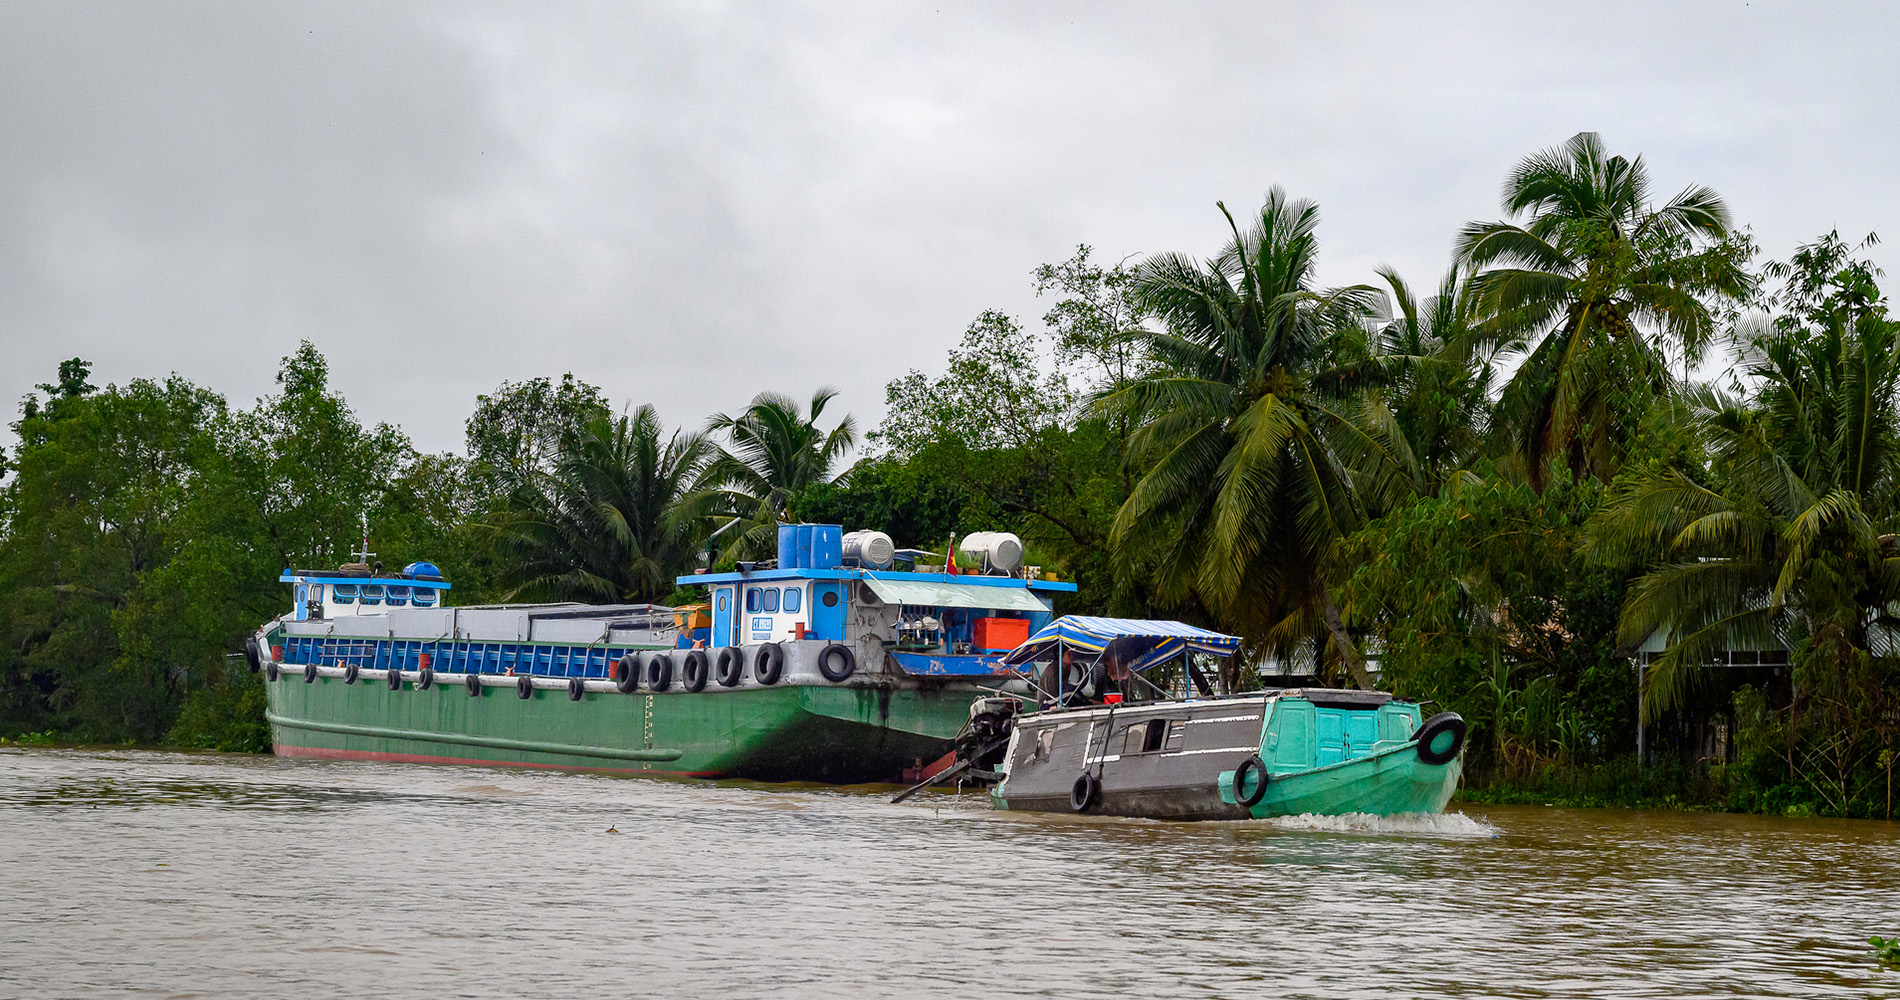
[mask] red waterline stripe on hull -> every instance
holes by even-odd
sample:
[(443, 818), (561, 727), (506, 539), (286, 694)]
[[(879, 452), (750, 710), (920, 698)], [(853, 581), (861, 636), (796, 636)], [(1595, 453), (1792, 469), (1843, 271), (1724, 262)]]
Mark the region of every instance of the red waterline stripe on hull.
[(708, 778), (722, 777), (720, 772), (699, 772), (652, 769), (648, 770), (611, 767), (576, 765), (563, 765), (529, 762), (508, 761), (388, 752), (302, 747), (274, 744), (274, 752), (277, 756), (435, 764), (532, 768), (571, 771), (605, 771), (627, 774)]

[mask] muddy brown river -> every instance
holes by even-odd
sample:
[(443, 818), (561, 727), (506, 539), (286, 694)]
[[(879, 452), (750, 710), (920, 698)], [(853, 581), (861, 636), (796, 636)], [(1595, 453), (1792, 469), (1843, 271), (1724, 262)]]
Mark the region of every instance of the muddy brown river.
[(0, 749), (0, 997), (892, 997), (1900, 997), (1900, 972), (1879, 972), (1865, 938), (1900, 933), (1900, 867), (1894, 826), (1885, 823), (1467, 805), (1433, 819), (1315, 819), (1193, 825), (991, 812), (977, 795), (928, 794), (892, 807), (888, 789), (832, 789), (209, 755)]

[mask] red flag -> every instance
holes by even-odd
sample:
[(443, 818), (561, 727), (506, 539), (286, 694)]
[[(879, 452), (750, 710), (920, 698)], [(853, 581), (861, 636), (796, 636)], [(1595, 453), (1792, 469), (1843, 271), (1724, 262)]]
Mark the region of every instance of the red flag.
[(945, 572), (950, 575), (959, 575), (959, 571), (955, 561), (956, 550), (955, 545), (955, 538), (953, 534), (946, 555), (946, 565)]

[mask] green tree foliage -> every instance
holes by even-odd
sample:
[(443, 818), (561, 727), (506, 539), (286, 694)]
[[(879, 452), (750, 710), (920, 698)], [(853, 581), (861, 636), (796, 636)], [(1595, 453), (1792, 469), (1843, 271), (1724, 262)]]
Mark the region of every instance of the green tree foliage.
[(704, 488), (694, 502), (714, 523), (727, 557), (776, 551), (776, 525), (788, 519), (790, 498), (800, 490), (833, 480), (835, 467), (857, 443), (856, 424), (848, 414), (828, 432), (817, 426), (827, 405), (838, 393), (827, 387), (816, 392), (804, 411), (789, 397), (775, 393), (760, 393), (746, 409), (735, 415), (714, 414), (707, 433), (726, 436), (727, 445), (716, 449), (704, 473)]
[(675, 432), (666, 438), (656, 410), (644, 406), (616, 420), (599, 415), (563, 440), (551, 472), (535, 475), (514, 491), (496, 530), (508, 599), (567, 600), (598, 603), (655, 603), (674, 591), (674, 578), (690, 568), (698, 550), (700, 520), (683, 500), (693, 492), (714, 451), (703, 435)]
[(1172, 253), (1144, 261), (1136, 281), (1139, 295), (1166, 327), (1142, 338), (1160, 370), (1100, 399), (1102, 411), (1151, 415), (1133, 437), (1136, 454), (1148, 467), (1115, 518), (1114, 543), (1128, 557), (1153, 559), (1152, 581), (1163, 600), (1200, 602), (1226, 626), (1283, 655), (1324, 635), (1356, 684), (1370, 686), (1363, 660), (1341, 622), (1332, 591), (1331, 549), (1361, 523), (1361, 506), (1352, 486), (1354, 458), (1383, 451), (1355, 419), (1350, 392), (1358, 376), (1341, 358), (1364, 360), (1365, 323), (1377, 306), (1376, 292), (1365, 286), (1320, 291), (1311, 285), (1317, 258), (1317, 207), (1289, 199), (1276, 187), (1245, 233), (1227, 216), (1233, 238), (1217, 257), (1205, 263)]
[(493, 393), (476, 396), (476, 408), (465, 424), (467, 458), (490, 497), (500, 500), (537, 475), (551, 474), (564, 446), (573, 444), (583, 429), (612, 412), (601, 390), (567, 373), (557, 385), (545, 377), (501, 384)]
[(1802, 775), (1830, 812), (1848, 811), (1878, 754), (1891, 748), (1894, 733), (1886, 715), (1900, 654), (1900, 545), (1894, 542), (1896, 490), (1900, 490), (1900, 324), (1890, 318), (1873, 269), (1832, 233), (1770, 272), (1786, 281), (1778, 316), (1749, 330), (1743, 346), (1745, 396), (1700, 392), (1683, 418), (1705, 438), (1707, 463), (1650, 470), (1619, 485), (1596, 528), (1601, 546), (1610, 553), (1660, 552), (1657, 564), (1634, 585), (1622, 613), (1621, 630), (1626, 642), (1662, 634), (1668, 644), (1644, 677), (1653, 712), (1672, 708), (1726, 649), (1792, 649), (1794, 693), (1782, 725), (1789, 779)]
[(1535, 486), (1545, 483), (1550, 461), (1559, 461), (1573, 473), (1608, 481), (1620, 466), (1623, 450), (1650, 402), (1668, 392), (1671, 382), (1666, 353), (1672, 347), (1689, 363), (1699, 358), (1716, 333), (1717, 321), (1710, 304), (1738, 301), (1750, 292), (1747, 241), (1731, 238), (1729, 210), (1715, 191), (1691, 185), (1658, 208), (1651, 204), (1648, 170), (1642, 159), (1609, 155), (1597, 134), (1586, 132), (1520, 162), (1505, 183), (1503, 208), (1526, 223), (1471, 223), (1459, 237), (1459, 260), (1476, 271), (1476, 289), (1494, 336), (1528, 351), (1498, 402), (1498, 447), (1519, 461), (1521, 473)]
[(1565, 476), (1551, 482), (1541, 496), (1526, 485), (1489, 478), (1456, 484), (1439, 495), (1422, 497), (1355, 533), (1345, 548), (1344, 561), (1354, 569), (1343, 590), (1349, 618), (1379, 637), (1382, 685), (1396, 693), (1462, 713), (1473, 726), (1472, 772), (1479, 777), (1525, 777), (1546, 763), (1600, 760), (1628, 750), (1635, 725), (1635, 676), (1630, 663), (1614, 649), (1614, 630), (1624, 576), (1588, 554), (1585, 525), (1597, 509), (1601, 486)]

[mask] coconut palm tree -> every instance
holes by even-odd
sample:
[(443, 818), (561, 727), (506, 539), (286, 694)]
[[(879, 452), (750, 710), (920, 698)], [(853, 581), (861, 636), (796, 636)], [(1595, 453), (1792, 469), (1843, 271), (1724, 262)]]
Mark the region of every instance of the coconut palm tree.
[[(1452, 477), (1475, 478), (1467, 469), (1480, 450), (1489, 410), (1489, 395), (1496, 373), (1496, 345), (1479, 323), (1473, 286), (1456, 266), (1446, 273), (1435, 295), (1420, 300), (1396, 270), (1379, 268), (1394, 307), (1392, 317), (1377, 330), (1372, 342), (1372, 361), (1381, 371), (1378, 384), (1361, 405), (1361, 423), (1385, 445), (1382, 453), (1396, 460), (1390, 466), (1375, 464), (1359, 476), (1360, 493), (1375, 516), (1413, 495), (1435, 495)], [(1389, 478), (1392, 486), (1379, 488)]]
[(1274, 189), (1245, 233), (1221, 205), (1233, 238), (1219, 255), (1206, 263), (1173, 253), (1150, 257), (1138, 267), (1137, 295), (1166, 329), (1143, 334), (1144, 346), (1164, 370), (1105, 395), (1095, 404), (1105, 412), (1130, 411), (1146, 420), (1130, 442), (1148, 472), (1138, 481), (1114, 521), (1113, 543), (1127, 565), (1152, 565), (1154, 586), (1164, 601), (1198, 601), (1226, 625), (1271, 651), (1290, 653), (1303, 642), (1331, 636), (1334, 651), (1356, 682), (1366, 684), (1364, 661), (1345, 631), (1329, 587), (1326, 555), (1335, 542), (1362, 521), (1346, 453), (1382, 453), (1382, 443), (1359, 428), (1348, 405), (1359, 383), (1368, 377), (1365, 320), (1374, 313), (1379, 293), (1366, 286), (1321, 291), (1311, 286), (1316, 256), (1317, 206)]
[(1505, 387), (1493, 424), (1501, 451), (1518, 459), (1528, 480), (1541, 491), (1551, 460), (1562, 460), (1576, 474), (1610, 479), (1637, 418), (1672, 385), (1665, 354), (1671, 348), (1687, 360), (1697, 359), (1716, 331), (1710, 303), (1745, 297), (1752, 282), (1742, 266), (1746, 244), (1730, 241), (1730, 213), (1721, 198), (1707, 187), (1689, 186), (1660, 207), (1652, 206), (1648, 171), (1642, 159), (1608, 155), (1597, 133), (1586, 132), (1520, 162), (1505, 182), (1503, 208), (1513, 216), (1528, 216), (1522, 226), (1510, 222), (1472, 223), (1462, 231), (1457, 250), (1460, 263), (1476, 271), (1476, 287), (1494, 336), (1526, 351), (1526, 358)]
[(857, 442), (856, 423), (848, 414), (828, 432), (817, 426), (828, 403), (837, 396), (837, 389), (823, 388), (817, 391), (804, 411), (789, 397), (771, 392), (759, 394), (746, 409), (735, 415), (715, 414), (707, 431), (726, 435), (729, 444), (718, 451), (706, 470), (703, 500), (716, 515), (718, 533), (727, 555), (769, 551), (775, 543), (775, 525), (789, 516), (788, 499), (800, 489), (835, 478), (832, 471)]
[(1830, 238), (1801, 249), (1794, 268), (1817, 280), (1795, 313), (1754, 331), (1744, 346), (1746, 374), (1756, 386), (1745, 401), (1703, 388), (1686, 401), (1711, 453), (1708, 475), (1676, 469), (1649, 472), (1617, 488), (1593, 529), (1599, 545), (1619, 559), (1660, 546), (1664, 561), (1640, 579), (1626, 600), (1619, 631), (1629, 644), (1663, 631), (1669, 644), (1644, 677), (1651, 716), (1676, 704), (1700, 668), (1726, 649), (1806, 645), (1809, 683), (1835, 683), (1872, 657), (1900, 655), (1900, 548), (1892, 534), (1900, 473), (1900, 324), (1887, 319), (1868, 265), (1847, 259), (1851, 249)]
[(591, 602), (654, 602), (673, 591), (675, 576), (691, 567), (698, 550), (697, 511), (690, 502), (714, 450), (703, 435), (675, 432), (663, 441), (659, 415), (650, 404), (618, 418), (598, 417), (583, 425), (562, 447), (551, 472), (533, 477), (512, 493), (496, 531), (510, 601), (521, 598)]

